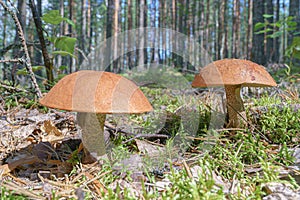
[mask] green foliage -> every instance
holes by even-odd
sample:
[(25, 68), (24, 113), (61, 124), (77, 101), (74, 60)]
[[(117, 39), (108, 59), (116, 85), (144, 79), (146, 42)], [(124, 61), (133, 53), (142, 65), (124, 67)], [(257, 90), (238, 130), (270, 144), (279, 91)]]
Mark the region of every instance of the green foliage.
[(26, 200), (29, 199), (24, 196), (15, 194), (13, 193), (15, 192), (7, 190), (5, 187), (1, 187), (1, 196), (0, 196), (1, 198), (0, 199), (3, 200)]
[(254, 25), (254, 28), (255, 34), (265, 34), (270, 38), (276, 38), (281, 36), (285, 33), (283, 32), (290, 32), (296, 30), (297, 22), (294, 21), (294, 17), (290, 16), (284, 17), (284, 18), (279, 20), (276, 22), (272, 22), (271, 23), (270, 18), (273, 18), (273, 15), (264, 14), (263, 16), (264, 18), (264, 22), (259, 22)]
[[(284, 17), (276, 22), (270, 22), (270, 18), (274, 17), (272, 16), (274, 15), (268, 15), (266, 14), (262, 16), (264, 17), (264, 22), (260, 22), (255, 24), (254, 28), (255, 34), (266, 34), (266, 37), (271, 38), (275, 38), (282, 37), (284, 33), (285, 34), (290, 34), (294, 36), (291, 44), (286, 48), (284, 52), (285, 52), (284, 56), (289, 60), (289, 65), (286, 65), (287, 69), (286, 67), (285, 73), (287, 76), (291, 76), (291, 72), (294, 68), (292, 63), (294, 59), (300, 59), (300, 37), (295, 35), (299, 35), (299, 32), (294, 32), (297, 28), (297, 22), (295, 21), (295, 17), (291, 16), (288, 16)], [(299, 71), (295, 72), (299, 74)]]
[[(291, 144), (295, 141), (299, 140), (300, 134), (300, 109), (294, 108), (292, 100), (284, 104), (272, 104), (272, 102), (277, 102), (281, 99), (275, 98), (264, 97), (258, 100), (254, 100), (256, 105), (257, 104), (261, 105), (260, 102), (263, 102), (264, 107), (261, 107), (262, 111), (256, 122), (255, 122), (259, 129), (264, 134), (273, 142), (278, 144), (282, 144), (286, 142), (287, 144)], [(293, 103), (299, 103), (298, 101)]]
[(75, 38), (70, 37), (66, 36), (62, 36), (60, 37), (51, 37), (47, 38), (53, 43), (55, 47), (61, 50), (62, 51), (55, 51), (54, 50), (55, 54), (59, 54), (63, 56), (70, 55), (74, 57), (74, 54), (73, 56), (75, 46), (77, 39)]
[(289, 149), (286, 143), (287, 142), (284, 142), (280, 149), (279, 153), (275, 156), (274, 160), (277, 162), (281, 163), (287, 166), (288, 166), (294, 163), (295, 159), (293, 155), (293, 151)]
[(300, 59), (300, 37), (294, 37), (291, 45), (287, 48), (285, 54), (286, 52), (286, 56), (292, 57)]
[[(17, 72), (17, 75), (27, 75), (28, 73), (26, 69), (27, 68), (21, 68), (23, 69), (19, 69)], [(34, 72), (44, 69), (43, 68), (45, 67), (43, 66), (32, 66), (33, 73)]]
[(198, 172), (198, 180), (193, 179), (188, 176), (185, 170), (181, 171), (177, 171), (171, 167), (171, 173), (167, 177), (171, 183), (171, 187), (168, 187), (162, 194), (162, 199), (192, 199), (196, 200), (201, 199), (226, 199), (223, 193), (222, 188), (216, 187), (214, 178), (213, 178), (211, 165), (208, 165), (204, 162), (200, 162), (201, 169), (202, 173)]
[[(58, 31), (57, 31), (63, 21), (69, 24), (75, 28), (75, 24), (70, 20), (69, 19), (62, 16), (60, 14), (58, 10), (50, 10), (42, 16), (43, 21), (50, 26), (47, 28), (51, 28), (52, 31), (50, 31), (52, 34), (46, 38), (53, 44), (50, 53), (53, 60), (56, 55), (67, 56), (71, 56), (69, 57), (77, 58), (74, 54), (75, 47), (77, 40), (76, 38), (67, 36), (56, 36), (58, 35)], [(59, 70), (60, 66), (58, 66)]]
[(54, 25), (58, 25), (62, 22), (64, 21), (73, 26), (74, 28), (75, 26), (75, 24), (67, 18), (61, 16), (59, 12), (59, 10), (52, 10), (42, 16), (42, 20), (46, 23)]

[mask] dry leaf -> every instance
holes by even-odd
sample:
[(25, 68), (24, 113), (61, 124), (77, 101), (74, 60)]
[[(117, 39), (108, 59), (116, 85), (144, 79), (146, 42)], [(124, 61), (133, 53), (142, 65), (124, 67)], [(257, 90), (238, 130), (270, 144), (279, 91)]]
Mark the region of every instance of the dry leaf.
[(50, 135), (60, 136), (62, 135), (61, 131), (56, 128), (56, 126), (52, 123), (53, 122), (49, 120), (45, 120), (43, 126), (42, 125), (41, 130), (49, 134)]

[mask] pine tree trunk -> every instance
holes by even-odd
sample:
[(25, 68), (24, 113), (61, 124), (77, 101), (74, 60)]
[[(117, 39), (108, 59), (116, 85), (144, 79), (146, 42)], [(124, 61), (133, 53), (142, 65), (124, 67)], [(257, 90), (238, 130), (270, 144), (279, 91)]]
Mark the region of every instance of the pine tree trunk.
[(247, 50), (246, 51), (247, 59), (251, 59), (252, 43), (253, 33), (252, 35), (253, 23), (253, 0), (248, 0), (248, 22), (246, 36), (246, 46)]
[[(253, 32), (252, 51), (252, 60), (257, 63), (260, 64), (264, 65), (266, 62), (265, 56), (264, 53), (264, 34), (254, 34)], [(254, 25), (259, 22), (264, 23), (264, 17), (263, 19), (264, 9), (264, 5), (265, 1), (263, 0), (259, 1), (253, 1), (253, 25)]]

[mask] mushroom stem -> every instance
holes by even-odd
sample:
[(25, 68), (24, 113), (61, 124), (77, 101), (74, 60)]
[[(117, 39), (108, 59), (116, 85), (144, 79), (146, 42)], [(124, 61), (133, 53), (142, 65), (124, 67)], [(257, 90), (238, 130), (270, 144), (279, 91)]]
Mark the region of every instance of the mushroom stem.
[(243, 128), (246, 124), (246, 120), (245, 122), (246, 116), (243, 101), (242, 101), (240, 93), (241, 87), (241, 85), (226, 85), (225, 88), (226, 95), (227, 107), (228, 116), (229, 118), (227, 127), (236, 128)]
[(82, 141), (84, 148), (84, 158), (85, 162), (93, 162), (97, 160), (102, 156), (106, 154), (105, 146), (104, 127), (106, 116), (106, 114), (86, 113), (79, 112), (77, 115), (78, 124), (82, 129)]

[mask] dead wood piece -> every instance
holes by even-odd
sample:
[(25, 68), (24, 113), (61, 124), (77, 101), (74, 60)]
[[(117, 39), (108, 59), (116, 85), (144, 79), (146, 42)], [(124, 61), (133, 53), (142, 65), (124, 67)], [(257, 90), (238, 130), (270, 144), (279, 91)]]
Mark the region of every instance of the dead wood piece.
[(35, 156), (31, 156), (31, 157), (26, 158), (14, 161), (10, 163), (2, 165), (1, 167), (0, 165), (0, 173), (1, 175), (5, 175), (9, 173), (18, 167), (25, 164), (33, 164), (38, 162), (42, 162)]

